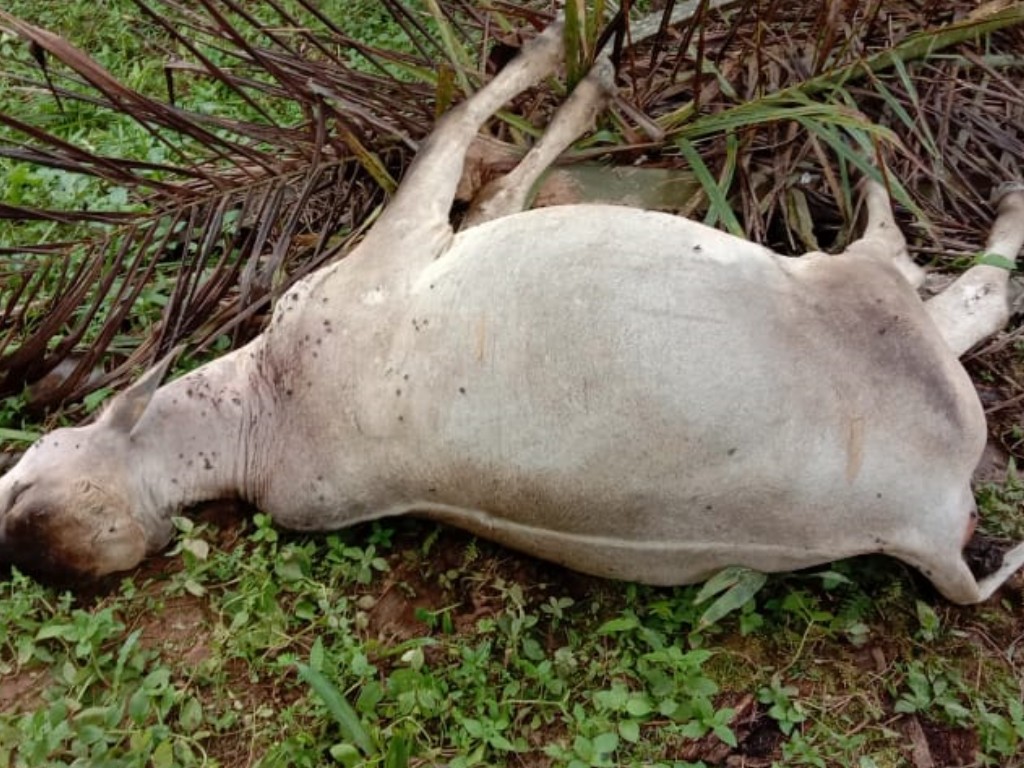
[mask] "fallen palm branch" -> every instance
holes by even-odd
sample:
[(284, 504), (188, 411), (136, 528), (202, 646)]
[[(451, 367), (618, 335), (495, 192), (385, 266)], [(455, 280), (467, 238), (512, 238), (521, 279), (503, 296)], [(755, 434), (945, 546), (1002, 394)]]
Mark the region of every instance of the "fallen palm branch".
[[(182, 340), (198, 348), (238, 344), (256, 332), (273, 297), (315, 267), (343, 253), (388, 194), (438, 112), (482, 81), (510, 31), (526, 22), (540, 27), (544, 14), (521, 4), (485, 9), (467, 1), (430, 3), (424, 14), (397, 0), (384, 4), (409, 43), (402, 52), (378, 48), (352, 37), (310, 2), (297, 3), (302, 17), (268, 2), (263, 18), (235, 0), (203, 0), (197, 3), (136, 0), (141, 15), (167, 38), (166, 94), (143, 93), (123, 83), (64, 38), (0, 11), (0, 27), (28, 42), (35, 56), (8, 55), (5, 79), (14, 89), (128, 118), (161, 149), (161, 161), (106, 155), (12, 112), (0, 111), (0, 159), (97, 179), (98, 189), (127, 191), (123, 208), (78, 210), (0, 203), (0, 222), (49, 222), (48, 242), (1, 243), (5, 289), (0, 305), (0, 396), (20, 392), (74, 354), (75, 368), (54, 387), (36, 388), (32, 408), (47, 408), (123, 382), (131, 371)], [(587, 64), (602, 37), (619, 53), (620, 95), (614, 118), (578, 155), (669, 169), (691, 166), (707, 194), (688, 209), (783, 250), (843, 244), (855, 216), (851, 192), (857, 172), (878, 173), (861, 159), (865, 150), (888, 163), (887, 182), (919, 227), (911, 246), (948, 264), (977, 239), (972, 226), (989, 213), (977, 202), (1024, 157), (1024, 106), (1014, 75), (1021, 70), (1023, 4), (977, 10), (965, 3), (924, 13), (871, 3), (846, 23), (827, 5), (782, 9), (753, 2), (669, 2), (661, 13), (631, 23), (624, 7), (617, 26), (602, 35), (600, 7), (574, 3), (577, 67)], [(525, 144), (548, 103), (534, 99), (516, 104), (496, 126), (495, 137), (507, 144)], [(188, 103), (190, 83), (208, 82), (238, 106), (212, 113)]]

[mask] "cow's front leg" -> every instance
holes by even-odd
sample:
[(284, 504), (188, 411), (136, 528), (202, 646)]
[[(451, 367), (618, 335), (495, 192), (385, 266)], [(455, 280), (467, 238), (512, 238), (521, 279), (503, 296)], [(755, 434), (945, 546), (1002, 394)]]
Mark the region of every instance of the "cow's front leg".
[(947, 288), (926, 303), (926, 309), (949, 346), (957, 355), (961, 355), (977, 343), (999, 331), (1008, 322), (1010, 311), (1008, 296), (1009, 267), (1016, 264), (1018, 254), (1024, 242), (1024, 184), (1017, 183), (1004, 186), (997, 191), (997, 218), (987, 242), (985, 255), (1007, 260), (1006, 267), (989, 264), (979, 264), (969, 269)]
[(577, 138), (590, 129), (614, 92), (614, 67), (607, 56), (600, 56), (586, 77), (580, 82), (566, 101), (557, 111), (539, 140), (512, 171), (486, 185), (475, 198), (463, 224), (463, 229), (525, 210), (529, 193), (541, 175)]

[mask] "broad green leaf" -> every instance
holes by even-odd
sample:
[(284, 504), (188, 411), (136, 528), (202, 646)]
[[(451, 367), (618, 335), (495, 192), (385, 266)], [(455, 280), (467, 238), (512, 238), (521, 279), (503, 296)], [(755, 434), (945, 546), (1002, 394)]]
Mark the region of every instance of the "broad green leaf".
[(705, 628), (716, 623), (728, 614), (740, 608), (752, 599), (757, 592), (763, 587), (767, 580), (767, 575), (758, 571), (744, 569), (737, 581), (717, 598), (708, 608), (700, 618), (698, 628)]
[(7, 428), (0, 428), (0, 440), (7, 442), (24, 443), (32, 443), (42, 436), (41, 432), (22, 430)]
[(335, 762), (348, 768), (354, 768), (360, 764), (361, 758), (359, 751), (353, 745), (342, 743), (331, 745), (329, 752)]
[(630, 697), (625, 706), (625, 710), (631, 715), (635, 717), (642, 717), (648, 714), (652, 711), (652, 706), (646, 695), (642, 694), (635, 694)]
[(736, 585), (750, 569), (739, 566), (729, 566), (719, 571), (706, 581), (693, 601), (695, 605), (699, 605), (718, 594)]
[(174, 764), (173, 746), (170, 741), (162, 741), (153, 752), (150, 758), (153, 768), (173, 768)]
[(322, 671), (324, 667), (325, 652), (322, 639), (319, 635), (315, 640), (310, 650), (309, 659), (309, 666), (316, 671)]
[(639, 621), (635, 615), (628, 614), (621, 617), (607, 621), (598, 628), (597, 634), (609, 634), (629, 631), (639, 626)]
[(188, 539), (182, 543), (183, 549), (191, 553), (198, 561), (206, 561), (209, 556), (210, 548), (207, 541), (200, 539)]
[(715, 736), (719, 738), (724, 743), (733, 748), (737, 747), (737, 739), (733, 731), (726, 725), (717, 725), (712, 730)]
[(618, 733), (622, 739), (630, 743), (637, 743), (640, 738), (640, 724), (635, 720), (625, 720), (618, 723)]
[(44, 625), (36, 634), (35, 638), (37, 641), (55, 638), (68, 639), (73, 639), (75, 636), (75, 628), (70, 625), (62, 625), (57, 624), (53, 625)]
[(618, 747), (619, 741), (619, 737), (617, 733), (613, 732), (605, 732), (595, 737), (592, 741), (594, 756), (597, 758), (610, 758)]
[(182, 730), (186, 733), (194, 733), (203, 722), (203, 710), (202, 705), (196, 697), (189, 697), (182, 706), (178, 717)]
[(987, 265), (1013, 271), (1017, 265), (1014, 260), (996, 253), (982, 252), (975, 257), (974, 263), (978, 265)]

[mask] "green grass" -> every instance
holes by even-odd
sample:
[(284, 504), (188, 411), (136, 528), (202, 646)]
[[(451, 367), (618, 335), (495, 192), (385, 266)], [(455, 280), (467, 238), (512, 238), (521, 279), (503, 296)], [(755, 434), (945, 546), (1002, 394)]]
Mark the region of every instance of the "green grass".
[(925, 594), (904, 568), (881, 557), (840, 564), (832, 571), (772, 578), (757, 596), (717, 623), (702, 628), (696, 587), (661, 590), (583, 578), (424, 523), (375, 525), (317, 538), (282, 536), (260, 515), (243, 527), (181, 521), (177, 548), (121, 582), (73, 598), (16, 575), (0, 587), (0, 766), (340, 765), (503, 764), (578, 766), (718, 764), (733, 746), (754, 750), (753, 731), (782, 765), (905, 765), (909, 749), (902, 727), (913, 718), (940, 733), (974, 732), (980, 764), (1008, 766), (1024, 745), (1024, 712), (1020, 700), (1020, 662), (1002, 648), (1022, 631), (1012, 598), (980, 609), (954, 609)]
[[(586, 578), (414, 520), (371, 526), (322, 537), (284, 536), (259, 514), (251, 520), (179, 521), (176, 546), (127, 577), (70, 594), (15, 575), (0, 582), (0, 766), (291, 766), (522, 765), (527, 766), (722, 765), (730, 753), (786, 766), (910, 766), (915, 734), (925, 734), (937, 764), (959, 758), (993, 766), (1020, 766), (1024, 735), (1021, 595), (1010, 590), (990, 605), (969, 609), (951, 608), (903, 566), (884, 558), (863, 558), (814, 573), (770, 577), (764, 585), (737, 574), (734, 588), (703, 596), (704, 588), (655, 589)], [(4, 8), (69, 34), (135, 88), (152, 92), (162, 87), (162, 73), (140, 62), (161, 35), (139, 24), (127, 0), (56, 4), (14, 0)], [(154, 143), (135, 125), (77, 108), (62, 112), (36, 94), (0, 89), (5, 109), (15, 105), (61, 135), (153, 160)], [(130, 202), (72, 175), (8, 164), (0, 166), (7, 202), (62, 206), (98, 200), (115, 207)], [(1024, 490), (1017, 481), (979, 493), (987, 530), (1020, 538)], [(388, 45), (394, 34), (373, 3), (334, 2), (333, 14), (363, 20), (368, 37)], [(29, 437), (43, 427), (25, 417), (23, 398), (0, 402), (0, 440)], [(195, 88), (187, 97), (230, 112), (215, 88)], [(68, 235), (51, 224), (28, 232), (42, 241)], [(27, 233), (0, 229), (0, 245)]]

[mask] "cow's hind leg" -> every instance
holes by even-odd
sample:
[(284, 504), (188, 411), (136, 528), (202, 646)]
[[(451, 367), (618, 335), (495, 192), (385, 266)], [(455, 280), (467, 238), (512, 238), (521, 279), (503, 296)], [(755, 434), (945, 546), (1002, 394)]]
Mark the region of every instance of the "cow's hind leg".
[[(969, 269), (947, 288), (926, 303), (926, 309), (951, 349), (958, 355), (1000, 330), (1009, 321), (1010, 309), (1008, 297), (1009, 268), (990, 264), (979, 264)], [(985, 256), (1004, 259), (1009, 267), (1014, 265), (1024, 241), (1024, 185), (1014, 184), (1001, 188), (998, 193), (997, 218), (987, 242)]]
[(468, 149), (484, 123), (510, 99), (556, 71), (564, 55), (561, 22), (555, 22), (524, 46), (520, 54), (502, 69), (488, 84), (442, 117), (433, 131), (423, 143), (393, 198), (360, 246), (360, 251), (375, 261), (383, 271), (416, 269), (433, 259), (451, 236), (448, 219)]
[(595, 63), (586, 77), (580, 82), (566, 101), (557, 111), (539, 140), (512, 171), (486, 185), (475, 198), (463, 224), (464, 228), (522, 211), (526, 206), (529, 193), (541, 175), (578, 137), (591, 128), (597, 116), (605, 107), (614, 90), (614, 68), (607, 56), (602, 56)]
[(924, 271), (911, 260), (907, 251), (905, 239), (895, 220), (887, 191), (881, 184), (872, 179), (866, 179), (862, 184), (863, 202), (867, 210), (867, 221), (863, 235), (847, 247), (845, 254), (860, 254), (873, 258), (884, 260), (891, 260), (906, 280), (914, 287), (919, 287), (924, 280)]
[(983, 602), (988, 599), (1012, 576), (1024, 566), (1024, 543), (1019, 543), (1005, 553), (999, 570), (977, 581), (957, 547), (924, 548), (912, 553), (892, 553), (901, 559), (915, 566), (931, 581), (942, 595), (951, 601), (960, 604), (971, 604)]

